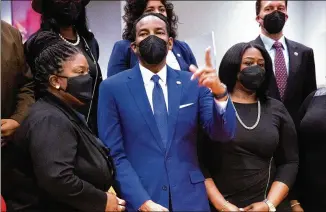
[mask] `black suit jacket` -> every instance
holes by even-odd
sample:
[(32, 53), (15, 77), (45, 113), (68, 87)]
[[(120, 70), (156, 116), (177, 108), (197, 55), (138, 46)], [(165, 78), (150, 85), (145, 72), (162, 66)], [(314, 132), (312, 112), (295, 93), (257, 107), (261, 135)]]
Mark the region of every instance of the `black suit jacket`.
[(11, 182), (10, 189), (2, 190), (2, 194), (4, 198), (15, 210), (24, 211), (85, 211), (89, 212), (104, 211), (106, 206), (107, 198), (106, 193), (113, 183), (114, 169), (112, 159), (108, 156), (108, 152), (101, 142), (96, 138), (88, 127), (84, 119), (77, 113), (54, 96), (49, 94), (39, 99), (33, 106), (29, 114), (16, 132), (13, 140), (7, 150), (12, 155), (11, 164), (6, 168), (12, 170), (11, 175), (7, 176), (7, 182)]
[[(301, 105), (307, 96), (312, 92), (317, 89), (316, 82), (315, 67), (313, 49), (307, 47), (302, 44), (292, 41), (288, 39), (285, 39), (288, 48), (289, 60), (289, 74), (287, 82), (287, 86), (283, 102), (288, 111), (296, 124), (298, 123), (298, 112)], [(276, 82), (275, 76), (273, 75), (269, 88), (269, 96), (276, 99), (280, 100), (280, 94)], [(254, 40), (250, 42), (258, 44), (264, 47), (264, 44), (259, 36)]]

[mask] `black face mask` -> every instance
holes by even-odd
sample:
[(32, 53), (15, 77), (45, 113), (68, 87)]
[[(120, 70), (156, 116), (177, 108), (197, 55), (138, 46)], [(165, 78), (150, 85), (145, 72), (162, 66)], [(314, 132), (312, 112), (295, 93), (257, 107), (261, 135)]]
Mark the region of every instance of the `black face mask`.
[(88, 104), (92, 99), (93, 82), (92, 77), (88, 74), (84, 75), (82, 75), (74, 77), (67, 77), (56, 75), (59, 77), (66, 78), (67, 80), (67, 85), (66, 90), (63, 90), (66, 92), (70, 94), (85, 104)]
[(145, 39), (140, 42), (138, 46), (139, 46), (139, 50), (141, 58), (148, 64), (158, 64), (162, 62), (163, 60), (167, 55), (168, 50), (166, 41), (154, 35), (150, 35)]
[(253, 66), (250, 66), (245, 68), (241, 71), (240, 71), (238, 76), (239, 78), (240, 83), (247, 89), (249, 90), (256, 91), (261, 85), (264, 82), (265, 78), (265, 70), (261, 67), (257, 65)]
[(268, 33), (273, 34), (280, 33), (283, 28), (285, 24), (285, 21), (286, 17), (285, 13), (279, 11), (275, 11), (267, 15), (266, 14), (263, 20), (264, 20), (264, 27)]
[(83, 5), (81, 0), (68, 0), (62, 1), (52, 0), (52, 10), (53, 16), (60, 25), (65, 26), (70, 26), (75, 24), (75, 23), (78, 19), (79, 15), (81, 12)]

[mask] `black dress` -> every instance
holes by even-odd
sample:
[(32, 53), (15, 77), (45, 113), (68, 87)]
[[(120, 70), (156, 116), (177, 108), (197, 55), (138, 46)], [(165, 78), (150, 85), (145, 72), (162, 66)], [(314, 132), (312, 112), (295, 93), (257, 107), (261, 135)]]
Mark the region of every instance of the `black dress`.
[[(246, 130), (237, 120), (237, 128), (234, 141), (223, 143), (205, 143), (200, 154), (200, 160), (202, 164), (206, 178), (212, 178), (216, 186), (227, 201), (239, 207), (245, 207), (253, 203), (263, 201), (268, 194), (270, 187), (274, 181), (280, 181), (291, 187), (296, 177), (298, 166), (297, 138), (293, 121), (282, 103), (277, 100), (269, 98), (266, 103), (261, 103), (261, 115), (259, 123), (253, 130)], [(234, 103), (236, 109), (241, 119), (246, 126), (253, 126), (257, 119), (258, 111), (258, 107), (257, 103), (251, 104), (244, 104)], [(277, 209), (290, 210), (288, 201), (284, 201)]]
[(326, 88), (323, 88), (316, 91), (309, 95), (304, 102), (299, 113), (301, 122), (298, 129), (300, 156), (300, 167), (297, 182), (295, 187), (296, 197), (292, 199), (298, 199), (305, 211), (325, 211), (326, 207)]
[(41, 98), (33, 105), (29, 114), (15, 134), (13, 142), (10, 144), (11, 166), (6, 168), (11, 170), (12, 182), (11, 191), (2, 195), (8, 204), (12, 206), (15, 210), (24, 211), (93, 211), (104, 212), (107, 199), (106, 193), (112, 184), (114, 175), (114, 168), (113, 163), (108, 151), (89, 129), (79, 113), (76, 112), (50, 93)]

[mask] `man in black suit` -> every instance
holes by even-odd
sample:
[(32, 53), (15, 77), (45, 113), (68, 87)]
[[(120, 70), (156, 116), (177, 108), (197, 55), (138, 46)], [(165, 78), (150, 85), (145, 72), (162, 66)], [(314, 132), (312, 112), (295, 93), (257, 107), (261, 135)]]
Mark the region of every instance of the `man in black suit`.
[(274, 98), (281, 100), (284, 104), (292, 117), (295, 123), (298, 123), (298, 119), (297, 115), (299, 108), (304, 100), (312, 91), (316, 90), (316, 82), (314, 56), (312, 49), (301, 44), (290, 40), (284, 37), (283, 32), (284, 25), (288, 18), (287, 9), (287, 1), (266, 1), (256, 0), (256, 21), (258, 22), (261, 29), (261, 34), (252, 42), (264, 46), (269, 53), (273, 62), (274, 76), (270, 84), (269, 95)]

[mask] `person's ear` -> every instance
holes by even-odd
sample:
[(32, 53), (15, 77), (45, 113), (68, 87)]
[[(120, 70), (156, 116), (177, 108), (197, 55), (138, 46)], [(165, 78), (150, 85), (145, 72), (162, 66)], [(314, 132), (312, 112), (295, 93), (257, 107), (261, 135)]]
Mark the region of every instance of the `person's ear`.
[(53, 75), (52, 74), (49, 78), (49, 86), (50, 86), (58, 90), (59, 90), (61, 86), (59, 80), (59, 78), (57, 76)]
[(135, 41), (131, 43), (130, 46), (133, 52), (137, 55), (138, 55), (138, 50), (137, 46), (136, 41)]
[(169, 37), (168, 42), (168, 50), (172, 50), (173, 46), (173, 38), (171, 37)]

